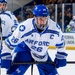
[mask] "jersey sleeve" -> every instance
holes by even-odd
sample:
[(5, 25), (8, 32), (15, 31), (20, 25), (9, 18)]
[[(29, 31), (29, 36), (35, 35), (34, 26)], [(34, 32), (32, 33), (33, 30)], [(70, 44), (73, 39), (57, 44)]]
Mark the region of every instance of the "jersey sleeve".
[(19, 23), (15, 15), (11, 12), (11, 16), (15, 26), (17, 26)]
[(11, 28), (12, 33), (17, 27), (19, 23), (15, 15), (11, 12), (12, 22), (13, 20), (13, 26)]
[(23, 38), (21, 38), (25, 31), (25, 25), (21, 24), (20, 23), (14, 32), (13, 32), (11, 36), (10, 36), (5, 40), (6, 44), (12, 48), (16, 46), (18, 44), (22, 42)]
[(59, 39), (56, 45), (57, 52), (64, 52), (66, 47), (65, 46), (65, 42), (63, 34), (63, 33), (60, 29), (59, 35)]

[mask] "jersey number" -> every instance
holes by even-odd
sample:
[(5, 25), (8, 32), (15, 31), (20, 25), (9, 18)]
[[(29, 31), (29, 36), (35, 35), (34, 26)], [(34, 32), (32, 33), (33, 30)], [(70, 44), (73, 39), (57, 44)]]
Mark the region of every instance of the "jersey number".
[(43, 51), (42, 50), (42, 47), (31, 46), (33, 47), (30, 47), (34, 50), (35, 50), (39, 52)]

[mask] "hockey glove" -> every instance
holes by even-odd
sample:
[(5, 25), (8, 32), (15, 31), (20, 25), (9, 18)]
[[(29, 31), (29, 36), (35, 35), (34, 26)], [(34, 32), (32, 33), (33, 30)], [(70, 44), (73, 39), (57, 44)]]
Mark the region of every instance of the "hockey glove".
[(12, 57), (10, 53), (3, 53), (5, 54), (1, 54), (1, 68), (6, 68), (7, 69), (11, 66), (12, 58)]
[(56, 68), (62, 67), (66, 66), (66, 60), (67, 54), (63, 52), (57, 52), (56, 57), (54, 61), (56, 65)]

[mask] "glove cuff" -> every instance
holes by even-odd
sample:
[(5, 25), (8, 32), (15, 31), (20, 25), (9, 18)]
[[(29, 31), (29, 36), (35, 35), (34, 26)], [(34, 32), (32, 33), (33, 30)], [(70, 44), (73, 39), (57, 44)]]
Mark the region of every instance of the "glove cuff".
[(1, 60), (1, 68), (7, 68), (7, 69), (11, 66), (11, 62), (13, 61), (9, 60)]
[(66, 59), (66, 58), (68, 54), (64, 52), (57, 52), (56, 57), (58, 59)]
[(9, 53), (3, 53), (5, 54), (1, 54), (1, 67), (3, 68), (7, 68), (7, 69), (11, 66), (12, 58), (11, 54)]

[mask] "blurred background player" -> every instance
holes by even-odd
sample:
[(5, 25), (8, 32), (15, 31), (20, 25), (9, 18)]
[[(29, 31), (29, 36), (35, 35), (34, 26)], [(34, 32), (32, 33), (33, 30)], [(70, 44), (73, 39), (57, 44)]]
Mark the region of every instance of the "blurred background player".
[(66, 31), (68, 32), (75, 33), (75, 17), (74, 15), (71, 21), (70, 20), (68, 27), (67, 25), (67, 30)]
[[(0, 38), (1, 37), (2, 37), (1, 42), (2, 42), (1, 46), (2, 44), (1, 48), (3, 48), (1, 51), (1, 67), (3, 68), (9, 65), (10, 62), (11, 61), (10, 58), (8, 58), (6, 59), (6, 55), (8, 55), (12, 52), (11, 51), (10, 49), (8, 53), (5, 45), (4, 47), (4, 41), (2, 40), (5, 40), (10, 34), (11, 36), (11, 34), (16, 28), (18, 24), (18, 21), (15, 16), (12, 12), (7, 10), (7, 1), (5, 0), (0, 0), (0, 14), (1, 22), (1, 26), (0, 26), (2, 30)], [(7, 59), (8, 59), (10, 60), (8, 61)]]
[[(9, 48), (14, 48), (16, 45), (15, 51), (13, 52), (17, 52), (16, 56), (14, 58), (13, 63), (16, 62), (43, 62), (53, 62), (51, 58), (48, 53), (48, 46), (52, 45), (56, 46), (57, 50), (57, 52), (55, 56), (54, 63), (55, 61), (56, 66), (52, 64), (37, 64), (37, 65), (39, 72), (40, 75), (59, 75), (56, 69), (57, 68), (66, 66), (66, 61), (67, 53), (65, 51), (65, 47), (63, 34), (61, 30), (61, 29), (58, 24), (49, 18), (49, 12), (48, 8), (44, 5), (36, 5), (33, 10), (33, 13), (34, 17), (32, 18), (30, 18), (23, 22), (19, 24), (17, 28), (13, 33), (12, 35), (8, 37), (5, 41), (5, 45)], [(22, 65), (22, 64), (20, 65), (10, 65), (12, 66), (8, 69), (7, 74), (10, 75), (24, 75), (24, 74), (31, 64)], [(7, 56), (8, 58), (11, 56)]]

